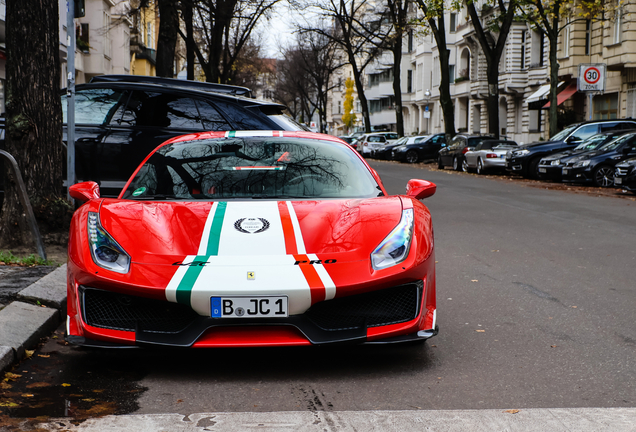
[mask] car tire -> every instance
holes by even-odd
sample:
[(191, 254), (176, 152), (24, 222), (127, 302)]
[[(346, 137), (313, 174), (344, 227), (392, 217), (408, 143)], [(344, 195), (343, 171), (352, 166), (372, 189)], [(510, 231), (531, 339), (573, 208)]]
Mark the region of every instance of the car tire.
[(602, 165), (594, 169), (593, 174), (593, 181), (596, 186), (605, 188), (614, 186), (614, 169), (607, 165)]
[(470, 172), (470, 170), (468, 166), (467, 160), (465, 159), (463, 159), (462, 164), (462, 168), (461, 170), (466, 173)]
[(442, 162), (441, 156), (438, 156), (437, 161), (437, 168), (440, 169), (444, 169), (444, 166)]
[(538, 165), (541, 158), (539, 157), (532, 159), (528, 164), (528, 165), (525, 177), (531, 179), (537, 179), (539, 178), (538, 173)]
[(461, 163), (458, 158), (457, 156), (453, 157), (453, 162), (452, 164), (453, 170), (457, 171), (461, 171), (462, 167)]
[(476, 171), (478, 175), (482, 175), (486, 172), (484, 172), (483, 164), (481, 158), (479, 158), (477, 162), (477, 166)]
[(405, 159), (407, 163), (409, 163), (414, 164), (412, 163), (417, 163), (419, 159), (419, 157), (416, 151), (414, 150), (409, 150), (405, 155)]

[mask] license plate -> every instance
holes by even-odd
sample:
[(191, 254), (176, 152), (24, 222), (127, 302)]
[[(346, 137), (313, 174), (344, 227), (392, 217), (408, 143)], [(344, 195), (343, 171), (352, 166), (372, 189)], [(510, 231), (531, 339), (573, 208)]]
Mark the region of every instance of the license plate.
[(505, 159), (506, 157), (506, 155), (501, 155), (499, 156), (501, 159)]
[(231, 297), (211, 297), (210, 301), (212, 318), (237, 318), (288, 317), (288, 298), (285, 296), (233, 296)]
[(540, 168), (537, 170), (541, 173), (545, 173), (548, 171), (544, 168)]
[(622, 179), (620, 178), (615, 178), (614, 181), (615, 184), (622, 184)]

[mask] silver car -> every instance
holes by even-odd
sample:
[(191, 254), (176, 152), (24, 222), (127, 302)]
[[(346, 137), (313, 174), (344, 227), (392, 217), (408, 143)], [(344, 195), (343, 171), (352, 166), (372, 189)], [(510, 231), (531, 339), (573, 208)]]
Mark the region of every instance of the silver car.
[(485, 171), (497, 169), (504, 170), (506, 163), (506, 153), (511, 149), (517, 147), (517, 143), (513, 141), (499, 140), (485, 140), (480, 143), (472, 150), (465, 153), (462, 168), (464, 172), (475, 170), (479, 174), (484, 174)]
[(381, 149), (387, 144), (391, 143), (398, 140), (400, 136), (393, 132), (377, 132), (368, 134), (362, 136), (358, 142), (358, 150), (363, 156), (368, 157), (372, 157), (375, 150)]

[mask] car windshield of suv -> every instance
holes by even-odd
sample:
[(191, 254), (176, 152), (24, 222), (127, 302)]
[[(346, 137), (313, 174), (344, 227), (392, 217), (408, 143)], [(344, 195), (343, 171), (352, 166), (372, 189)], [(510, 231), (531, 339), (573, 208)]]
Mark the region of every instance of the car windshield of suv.
[(191, 199), (266, 199), (365, 198), (379, 196), (382, 192), (368, 169), (354, 152), (347, 146), (317, 140), (296, 138), (247, 137), (240, 138), (199, 140), (166, 145), (158, 149), (139, 170), (129, 186), (122, 194), (122, 198), (136, 200)]
[(482, 143), (483, 138), (469, 138), (467, 141), (467, 147), (476, 147), (481, 141)]
[(568, 127), (550, 138), (550, 141), (562, 141), (574, 131), (579, 125), (577, 124)]
[(611, 135), (599, 134), (591, 137), (587, 139), (577, 146), (574, 150), (577, 151), (589, 151), (594, 150), (601, 147), (605, 143), (614, 137)]
[(632, 139), (636, 134), (636, 133), (630, 133), (628, 134), (622, 135), (619, 137), (601, 147), (600, 147), (599, 151), (606, 152), (615, 150), (620, 146), (627, 141)]

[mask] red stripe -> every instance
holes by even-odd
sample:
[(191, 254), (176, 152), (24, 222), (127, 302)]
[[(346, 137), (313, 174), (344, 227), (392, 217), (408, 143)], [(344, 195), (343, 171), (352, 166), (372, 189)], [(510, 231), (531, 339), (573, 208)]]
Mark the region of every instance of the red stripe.
[(295, 254), (298, 252), (296, 242), (296, 240), (289, 210), (285, 201), (279, 201), (278, 204), (284, 236), (286, 251), (287, 254)]
[(303, 273), (304, 276), (310, 287), (311, 295), (311, 303), (312, 305), (318, 302), (326, 300), (326, 291), (323, 283), (313, 265), (309, 264), (310, 261), (307, 255), (294, 255), (297, 262), (301, 262), (298, 265)]

